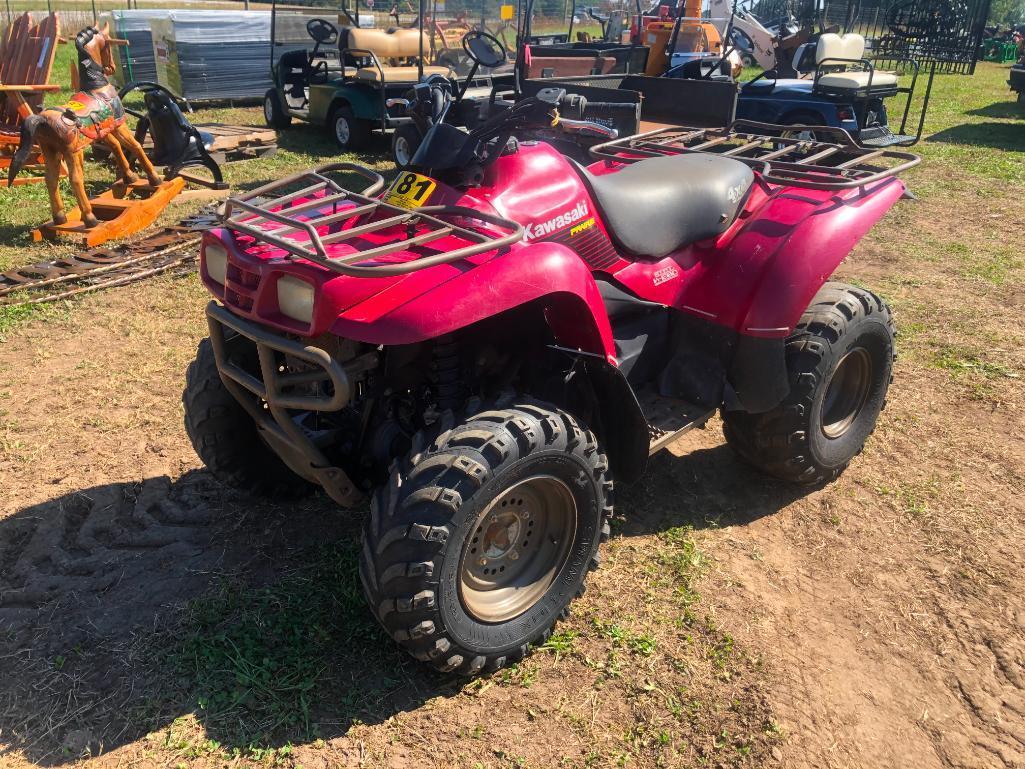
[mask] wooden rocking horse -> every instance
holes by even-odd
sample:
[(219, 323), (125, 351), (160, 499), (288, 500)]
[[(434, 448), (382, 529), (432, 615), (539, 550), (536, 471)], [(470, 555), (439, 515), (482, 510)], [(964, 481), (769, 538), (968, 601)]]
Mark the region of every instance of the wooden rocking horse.
[[(109, 37), (109, 26), (101, 30), (90, 26), (76, 35), (78, 92), (64, 106), (49, 108), (23, 119), (19, 148), (12, 159), (8, 176), (9, 186), (31, 155), (33, 144), (38, 144), (45, 161), (45, 177), (53, 220), (33, 233), (36, 240), (59, 235), (72, 235), (91, 247), (110, 238), (131, 234), (149, 225), (185, 184), (180, 177), (163, 183), (126, 121), (126, 114), (117, 91), (107, 78), (114, 70), (112, 47), (126, 42)], [(109, 190), (92, 201), (87, 195), (84, 180), (84, 149), (97, 142), (108, 146), (119, 172), (119, 181)], [(66, 214), (58, 185), (62, 164), (66, 165), (69, 180), (79, 207)], [(136, 159), (147, 179), (142, 182), (132, 170), (124, 148)]]

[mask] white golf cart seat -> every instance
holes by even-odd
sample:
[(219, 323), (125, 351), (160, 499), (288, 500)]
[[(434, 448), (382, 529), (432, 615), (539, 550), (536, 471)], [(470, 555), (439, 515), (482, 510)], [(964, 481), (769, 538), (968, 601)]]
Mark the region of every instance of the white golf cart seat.
[[(383, 82), (389, 84), (416, 84), (419, 76), (418, 66), (409, 64), (420, 56), (421, 47), (419, 30), (402, 28), (382, 29), (346, 27), (341, 30), (340, 49), (344, 58), (346, 50), (353, 51), (352, 55), (359, 58), (361, 51), (371, 51), (377, 62), (373, 65), (360, 67), (354, 75), (358, 80), (377, 83)], [(445, 75), (451, 71), (446, 67), (423, 66), (424, 77), (434, 74)], [(425, 33), (422, 39), (422, 50), (426, 55), (430, 50), (430, 41)]]
[(864, 89), (869, 87), (870, 79), (872, 89), (881, 88), (890, 89), (897, 85), (898, 79), (896, 73), (877, 71), (870, 72), (862, 69), (851, 69), (849, 65), (865, 65), (865, 40), (862, 35), (853, 33), (843, 34), (828, 33), (820, 36), (817, 45), (815, 56), (816, 67), (824, 67), (828, 70), (838, 69), (819, 74), (816, 79), (816, 86), (833, 90), (855, 89)]

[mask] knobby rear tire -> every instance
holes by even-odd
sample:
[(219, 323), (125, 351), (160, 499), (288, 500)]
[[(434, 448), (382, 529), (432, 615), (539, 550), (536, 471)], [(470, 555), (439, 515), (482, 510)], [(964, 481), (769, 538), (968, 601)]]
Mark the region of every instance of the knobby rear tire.
[[(836, 479), (864, 447), (865, 442), (874, 429), (892, 379), (895, 331), (891, 313), (884, 301), (870, 291), (838, 282), (827, 282), (816, 295), (787, 341), (785, 350), (790, 393), (776, 408), (760, 415), (735, 410), (723, 412), (724, 434), (729, 445), (747, 462), (776, 477), (803, 485), (816, 485)], [(848, 353), (858, 348), (863, 349), (871, 361), (871, 373), (867, 393), (856, 417), (842, 435), (829, 437), (824, 426), (823, 402), (836, 367)]]
[[(375, 493), (362, 542), (360, 577), (371, 610), (390, 636), (413, 656), (439, 670), (469, 676), (498, 669), (525, 656), (530, 645), (546, 641), (556, 620), (567, 616), (569, 603), (583, 592), (587, 572), (598, 566), (598, 545), (608, 537), (612, 490), (607, 461), (593, 433), (580, 425), (572, 415), (549, 404), (521, 398), (514, 402), (497, 404), (484, 410), (475, 398), (459, 418), (447, 411), (431, 431), (418, 433), (407, 456), (393, 464), (388, 482)], [(510, 485), (540, 474), (559, 476), (571, 491), (578, 516), (564, 565), (543, 595), (522, 613), (503, 622), (485, 623), (468, 610), (460, 595), (461, 558), (480, 514)]]

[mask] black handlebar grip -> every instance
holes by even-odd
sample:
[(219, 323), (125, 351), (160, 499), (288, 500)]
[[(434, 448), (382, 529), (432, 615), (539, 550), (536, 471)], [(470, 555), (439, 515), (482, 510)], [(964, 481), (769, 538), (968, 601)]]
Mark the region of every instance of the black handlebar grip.
[(593, 116), (635, 115), (639, 105), (635, 103), (597, 102), (588, 101), (584, 110), (584, 117)]

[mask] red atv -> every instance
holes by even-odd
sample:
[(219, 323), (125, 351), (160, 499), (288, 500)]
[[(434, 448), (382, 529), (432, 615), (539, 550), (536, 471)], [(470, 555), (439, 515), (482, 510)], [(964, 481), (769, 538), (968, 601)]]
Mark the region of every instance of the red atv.
[[(538, 129), (601, 135), (603, 126), (559, 115), (569, 109), (586, 119), (587, 103), (553, 88), (500, 111), (467, 133), (446, 124), (447, 86), (437, 82), (418, 88), (409, 112), (430, 125), (412, 166), (390, 185), (370, 169), (341, 162), (302, 173), (228, 200), (223, 226), (206, 234), (202, 248), (201, 278), (216, 298), (207, 308), (210, 332), (189, 370), (184, 398), (186, 427), (197, 452), (216, 477), (230, 485), (260, 495), (292, 495), (319, 485), (342, 506), (359, 508), (371, 496), (359, 572), (372, 611), (398, 644), (438, 669), (466, 674), (496, 670), (545, 638), (583, 586), (609, 528), (614, 483), (638, 479), (650, 455), (720, 410), (728, 442), (749, 462), (781, 478), (810, 485), (834, 479), (861, 449), (880, 413), (891, 377), (894, 343), (890, 311), (872, 292), (826, 280), (862, 235), (906, 192), (895, 173), (919, 161), (907, 153), (726, 131), (669, 129), (594, 146), (595, 163), (584, 169), (528, 135)], [(347, 190), (332, 173), (360, 174), (368, 184), (362, 192)]]

